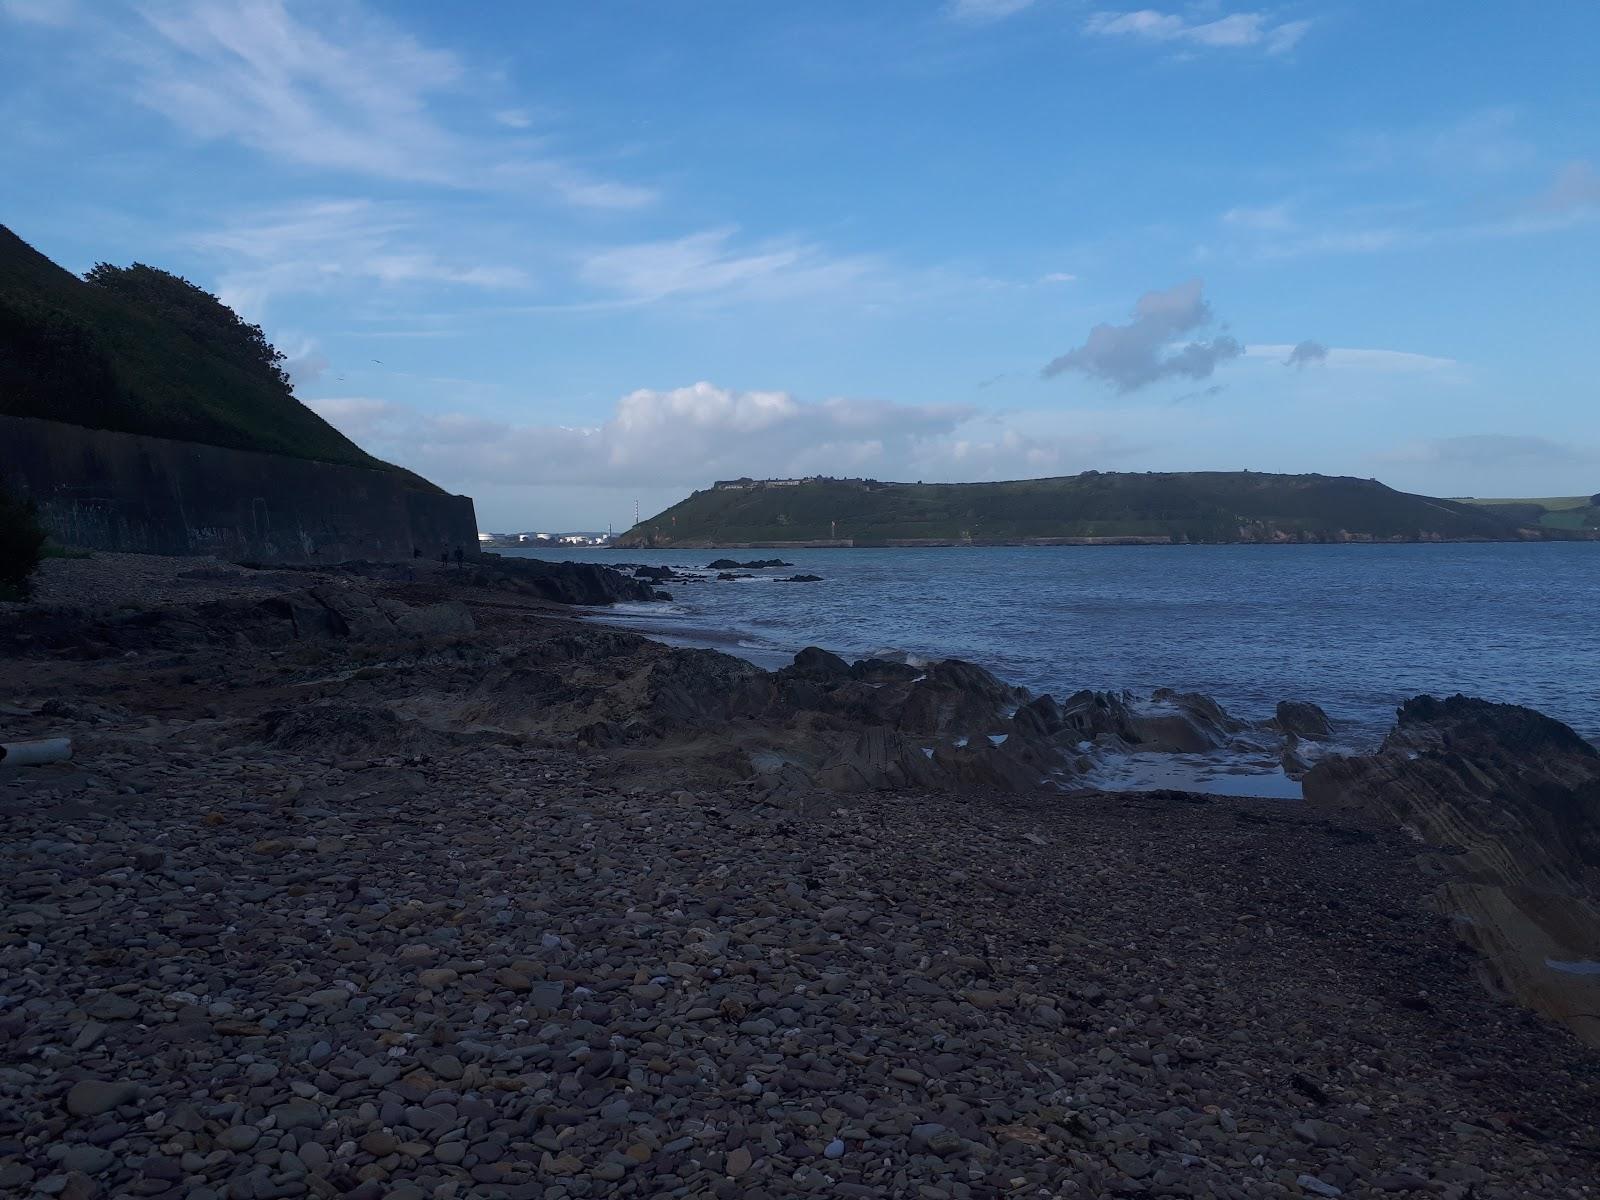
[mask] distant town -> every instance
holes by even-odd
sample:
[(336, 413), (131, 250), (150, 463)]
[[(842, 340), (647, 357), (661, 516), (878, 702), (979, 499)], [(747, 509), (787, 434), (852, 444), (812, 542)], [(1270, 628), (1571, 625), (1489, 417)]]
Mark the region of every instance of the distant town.
[(556, 534), (541, 532), (503, 533), (479, 532), (478, 537), (481, 548), (498, 548), (556, 546), (603, 546), (609, 544), (614, 536), (610, 533), (580, 532)]

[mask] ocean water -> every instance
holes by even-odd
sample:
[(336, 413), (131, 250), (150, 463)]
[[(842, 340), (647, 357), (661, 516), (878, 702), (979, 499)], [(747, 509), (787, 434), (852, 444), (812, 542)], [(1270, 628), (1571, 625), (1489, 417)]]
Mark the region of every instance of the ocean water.
[[(1342, 724), (1342, 742), (1375, 746), (1402, 700), (1420, 693), (1473, 695), (1531, 706), (1600, 741), (1600, 543), (1290, 546), (1016, 547), (754, 551), (505, 551), (524, 556), (702, 569), (715, 558), (782, 558), (796, 566), (735, 582), (670, 580), (671, 604), (621, 606), (604, 619), (677, 644), (711, 646), (775, 668), (812, 643), (849, 657), (884, 653), (921, 658), (959, 657), (980, 663), (1011, 682), (1060, 696), (1084, 687), (1145, 693), (1162, 686), (1208, 693), (1242, 719), (1269, 718), (1280, 698), (1315, 700)], [(821, 583), (791, 584), (776, 579), (796, 572), (821, 575)]]

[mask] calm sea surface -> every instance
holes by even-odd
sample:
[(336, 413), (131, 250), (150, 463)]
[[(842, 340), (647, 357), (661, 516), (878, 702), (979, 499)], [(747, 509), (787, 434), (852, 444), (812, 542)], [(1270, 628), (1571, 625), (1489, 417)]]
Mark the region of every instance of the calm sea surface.
[[(1241, 718), (1267, 718), (1280, 698), (1310, 698), (1349, 724), (1350, 740), (1375, 742), (1392, 721), (1395, 704), (1414, 694), (1457, 692), (1528, 705), (1568, 723), (1591, 740), (1600, 739), (1600, 543), (1463, 545), (964, 548), (759, 551), (505, 551), (534, 557), (703, 568), (715, 558), (782, 558), (796, 566), (745, 582), (668, 582), (672, 604), (625, 606), (607, 620), (680, 644), (712, 646), (775, 667), (805, 645), (817, 644), (849, 657), (876, 653), (969, 659), (1035, 691), (1063, 695), (1079, 688), (1149, 690), (1162, 686), (1210, 693)], [(803, 572), (824, 576), (822, 583), (788, 584), (770, 577)]]

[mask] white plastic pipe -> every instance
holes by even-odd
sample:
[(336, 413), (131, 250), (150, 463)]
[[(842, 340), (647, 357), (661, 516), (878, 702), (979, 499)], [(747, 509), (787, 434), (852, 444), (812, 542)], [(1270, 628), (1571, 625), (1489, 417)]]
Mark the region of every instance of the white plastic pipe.
[(36, 765), (64, 761), (72, 756), (71, 738), (62, 737), (24, 742), (0, 743), (0, 765), (11, 766)]

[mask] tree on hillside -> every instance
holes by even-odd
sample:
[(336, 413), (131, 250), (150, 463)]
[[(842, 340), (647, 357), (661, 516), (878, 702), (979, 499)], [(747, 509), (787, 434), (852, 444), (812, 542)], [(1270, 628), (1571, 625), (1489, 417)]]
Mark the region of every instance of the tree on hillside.
[(115, 293), (164, 318), (219, 355), (263, 379), (286, 395), (292, 395), (292, 381), (282, 366), (285, 356), (269, 342), (260, 326), (246, 322), (218, 298), (183, 277), (139, 262), (125, 268), (101, 262), (84, 275), (88, 283)]

